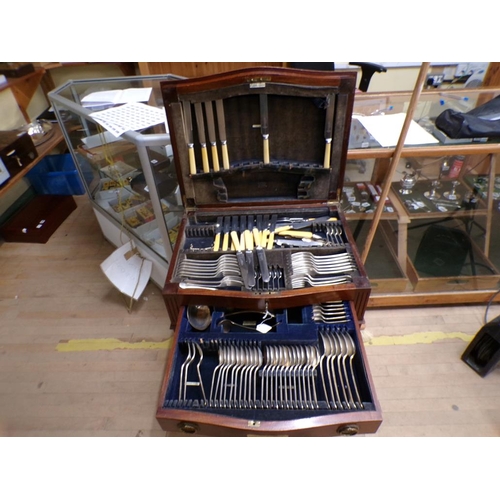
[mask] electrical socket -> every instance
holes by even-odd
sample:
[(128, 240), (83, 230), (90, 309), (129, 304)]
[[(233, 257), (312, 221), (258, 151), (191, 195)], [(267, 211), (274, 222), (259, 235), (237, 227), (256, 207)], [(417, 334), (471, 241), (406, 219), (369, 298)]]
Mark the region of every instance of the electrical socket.
[(430, 86), (437, 87), (441, 85), (444, 81), (444, 77), (445, 77), (444, 73), (439, 73), (441, 74), (429, 74), (427, 77), (427, 85)]

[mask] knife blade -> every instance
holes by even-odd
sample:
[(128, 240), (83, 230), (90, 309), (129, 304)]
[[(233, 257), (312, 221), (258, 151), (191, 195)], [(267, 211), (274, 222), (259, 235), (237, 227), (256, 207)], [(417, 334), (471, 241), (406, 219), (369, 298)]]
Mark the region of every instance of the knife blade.
[(228, 169), (230, 168), (228, 152), (225, 121), (223, 100), (215, 100), (216, 105), (217, 117), (218, 122), (219, 136), (221, 143), (222, 154), (223, 160), (223, 168)]
[(185, 131), (187, 138), (187, 144), (189, 160), (189, 166), (190, 174), (193, 175), (197, 174), (196, 159), (195, 161), (194, 146), (193, 131), (192, 122), (191, 107), (190, 102), (184, 100), (183, 105), (185, 127)]
[(268, 268), (266, 255), (264, 250), (261, 245), (261, 239), (260, 232), (258, 227), (254, 227), (252, 231), (253, 231), (253, 236), (255, 241), (257, 258), (258, 258), (259, 266), (261, 273), (261, 278), (264, 283), (268, 283), (270, 279), (269, 269)]
[(244, 232), (245, 244), (246, 252), (245, 250), (245, 255), (248, 268), (248, 283), (250, 288), (255, 287), (255, 276), (254, 271), (255, 267), (253, 251), (254, 246), (253, 243), (253, 239), (251, 231), (247, 228)]
[(325, 122), (325, 128), (324, 132), (325, 140), (324, 167), (325, 168), (330, 168), (331, 156), (331, 149), (333, 134), (333, 124), (335, 105), (335, 94), (331, 94), (327, 96), (327, 104)]
[(201, 148), (202, 160), (202, 166), (205, 173), (209, 173), (209, 165), (207, 149), (205, 133), (204, 120), (202, 104), (200, 103), (194, 103), (197, 126), (198, 134)]
[(209, 140), (211, 146), (211, 150), (213, 166), (213, 170), (217, 173), (220, 169), (218, 155), (216, 138), (214, 117), (213, 110), (213, 105), (212, 101), (206, 101), (204, 104), (206, 113), (208, 134)]
[(261, 127), (261, 131), (263, 142), (263, 160), (266, 165), (270, 163), (269, 142), (268, 119), (268, 101), (267, 94), (259, 94), (260, 102), (260, 111)]

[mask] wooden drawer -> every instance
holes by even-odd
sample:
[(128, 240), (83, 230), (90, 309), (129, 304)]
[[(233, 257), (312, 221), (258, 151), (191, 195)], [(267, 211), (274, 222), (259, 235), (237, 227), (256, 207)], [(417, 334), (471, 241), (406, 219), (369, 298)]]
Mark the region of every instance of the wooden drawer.
[(212, 316), (210, 326), (204, 331), (196, 331), (188, 321), (186, 308), (181, 308), (171, 350), (169, 354), (156, 417), (164, 431), (214, 436), (279, 435), (302, 436), (329, 436), (376, 432), (382, 419), (358, 325), (358, 321), (352, 303), (340, 301), (330, 306), (335, 308), (336, 323), (314, 320), (312, 315), (317, 314), (319, 305), (271, 311), (272, 315), (264, 323), (273, 328), (266, 333), (255, 331), (262, 320), (262, 315), (246, 311), (211, 308)]

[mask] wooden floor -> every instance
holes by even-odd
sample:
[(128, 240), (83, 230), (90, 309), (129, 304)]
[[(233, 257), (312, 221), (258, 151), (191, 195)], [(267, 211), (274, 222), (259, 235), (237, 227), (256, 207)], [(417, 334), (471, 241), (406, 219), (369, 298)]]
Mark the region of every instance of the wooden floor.
[[(113, 251), (113, 247), (104, 239), (86, 197), (75, 197), (78, 207), (45, 245), (3, 243), (0, 248), (0, 436), (165, 436), (155, 419), (156, 406), (171, 334), (168, 317), (158, 288), (150, 283), (141, 299), (129, 314), (122, 297), (101, 272), (99, 265)], [(483, 324), (484, 306), (465, 306), (368, 311), (363, 333), (368, 357), (384, 420), (376, 436), (500, 436), (500, 369), (483, 379), (461, 361), (460, 356), (473, 336)], [(490, 320), (500, 313), (500, 306), (493, 306), (488, 314)], [(74, 340), (88, 340), (68, 350)]]

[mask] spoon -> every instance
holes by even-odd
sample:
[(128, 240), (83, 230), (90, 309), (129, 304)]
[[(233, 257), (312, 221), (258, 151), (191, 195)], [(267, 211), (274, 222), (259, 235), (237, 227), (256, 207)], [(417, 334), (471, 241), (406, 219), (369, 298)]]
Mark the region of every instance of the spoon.
[(210, 326), (212, 319), (212, 315), (211, 311), (209, 307), (205, 305), (190, 305), (187, 309), (187, 318), (189, 323), (195, 330), (202, 331), (206, 330)]

